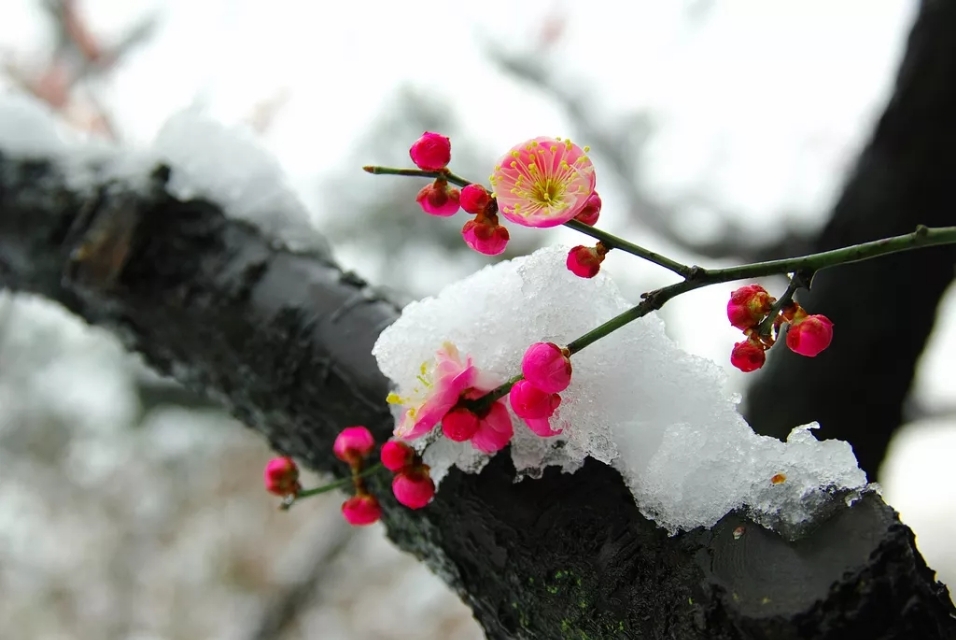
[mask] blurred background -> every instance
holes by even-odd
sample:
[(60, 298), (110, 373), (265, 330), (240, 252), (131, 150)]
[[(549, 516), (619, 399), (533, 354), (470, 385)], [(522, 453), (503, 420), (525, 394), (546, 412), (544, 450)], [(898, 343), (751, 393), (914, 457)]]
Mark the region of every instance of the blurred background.
[[(421, 298), (489, 263), (460, 242), (460, 217), (439, 220), (420, 213), (413, 199), (422, 182), (363, 174), (362, 164), (408, 165), (407, 147), (426, 129), (452, 137), (454, 171), (485, 182), (495, 159), (515, 143), (539, 135), (567, 136), (591, 147), (604, 207), (601, 226), (686, 262), (717, 266), (768, 256), (805, 243), (824, 222), (842, 181), (888, 97), (916, 5), (915, 0), (807, 0), (797, 3), (732, 0), (637, 1), (481, 0), (330, 3), (296, 0), (3, 0), (0, 12), (0, 92), (26, 91), (45, 101), (76, 129), (126, 145), (147, 146), (168, 116), (184, 108), (203, 109), (228, 125), (251, 127), (277, 159), (345, 266), (401, 295)], [(0, 293), (0, 637), (15, 639), (467, 639), (483, 637), (465, 605), (421, 565), (389, 546), (379, 525), (356, 531), (341, 522), (337, 495), (312, 500), (285, 514), (261, 488), (261, 469), (271, 454), (263, 441), (207, 402), (156, 376), (106, 333), (86, 326), (43, 299)], [(948, 292), (910, 399), (919, 417), (898, 431), (878, 477), (888, 501), (916, 531), (920, 548), (942, 579), (956, 585), (956, 482), (948, 468), (956, 447), (956, 293)], [(744, 393), (746, 379), (728, 366), (729, 349), (738, 336), (723, 317), (729, 286), (707, 288), (671, 302), (663, 313), (672, 337), (689, 350), (725, 364), (733, 390)], [(629, 297), (669, 282), (667, 272), (612, 253), (605, 266)], [(543, 244), (580, 242), (564, 229), (514, 232), (507, 257), (530, 252)], [(783, 280), (764, 283), (780, 292)]]

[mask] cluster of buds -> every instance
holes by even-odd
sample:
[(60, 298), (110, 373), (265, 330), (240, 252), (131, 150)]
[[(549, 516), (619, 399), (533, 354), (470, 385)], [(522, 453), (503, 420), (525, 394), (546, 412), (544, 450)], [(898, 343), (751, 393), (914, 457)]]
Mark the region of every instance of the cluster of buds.
[[(343, 503), (341, 509), (344, 518), (352, 525), (359, 526), (372, 524), (381, 518), (382, 510), (379, 500), (368, 489), (363, 477), (375, 471), (378, 467), (366, 468), (366, 462), (375, 447), (375, 439), (365, 426), (352, 426), (344, 429), (338, 434), (333, 445), (333, 453), (340, 460), (350, 466), (351, 479), (333, 483), (324, 487), (304, 491), (299, 482), (299, 471), (295, 461), (288, 457), (274, 458), (267, 463), (264, 474), (266, 490), (284, 498), (283, 509), (291, 506), (297, 498), (319, 494), (351, 482), (355, 494)], [(409, 445), (395, 440), (384, 443), (380, 453), (382, 466), (395, 474), (392, 483), (392, 490), (398, 502), (407, 507), (417, 509), (424, 508), (435, 495), (435, 486), (429, 474), (429, 468)]]
[(521, 418), (536, 435), (546, 437), (558, 435), (562, 431), (552, 429), (550, 422), (561, 402), (560, 393), (570, 385), (572, 369), (568, 350), (553, 343), (540, 342), (532, 345), (525, 353), (522, 360), (522, 378), (513, 385), (509, 393), (509, 400), (514, 413)]
[(383, 445), (381, 452), (381, 461), (384, 467), (395, 474), (392, 483), (392, 491), (398, 502), (411, 509), (420, 509), (427, 505), (435, 495), (435, 485), (429, 474), (429, 467), (423, 463), (421, 459), (412, 447), (405, 443), (397, 440), (390, 440)]
[(775, 308), (776, 300), (760, 285), (753, 284), (741, 287), (733, 292), (727, 306), (727, 316), (732, 326), (741, 330), (747, 339), (735, 344), (731, 354), (731, 364), (743, 372), (751, 372), (761, 368), (765, 363), (767, 350), (772, 347), (781, 331), (786, 331), (786, 345), (795, 353), (808, 357), (815, 357), (829, 346), (833, 336), (833, 324), (826, 316), (819, 314), (810, 315), (797, 303), (791, 302), (778, 310), (772, 321), (773, 334), (761, 330)]
[[(592, 226), (598, 221), (602, 200), (595, 190), (594, 167), (587, 155), (587, 150), (560, 138), (539, 137), (515, 146), (497, 162), (491, 180), (496, 192), (492, 193), (479, 184), (467, 184), (460, 190), (449, 185), (449, 178), (454, 178), (447, 168), (451, 158), (451, 144), (448, 137), (432, 132), (425, 132), (410, 148), (409, 153), (414, 164), (422, 170), (439, 174), (434, 181), (420, 190), (416, 199), (421, 208), (430, 215), (449, 218), (461, 209), (475, 217), (462, 227), (462, 239), (473, 250), (486, 255), (498, 255), (504, 252), (510, 237), (508, 230), (499, 221), (499, 213), (509, 221), (522, 226), (543, 228), (561, 225), (573, 219)], [(598, 267), (572, 268), (569, 256), (569, 269), (580, 275)], [(602, 254), (590, 261), (598, 266), (603, 258)]]
[(381, 518), (381, 507), (375, 496), (369, 492), (362, 476), (366, 460), (375, 447), (374, 437), (365, 426), (352, 426), (342, 430), (335, 439), (333, 446), (333, 453), (340, 460), (348, 464), (351, 470), (351, 478), (355, 494), (343, 503), (341, 509), (343, 516), (350, 524), (358, 526), (372, 524)]

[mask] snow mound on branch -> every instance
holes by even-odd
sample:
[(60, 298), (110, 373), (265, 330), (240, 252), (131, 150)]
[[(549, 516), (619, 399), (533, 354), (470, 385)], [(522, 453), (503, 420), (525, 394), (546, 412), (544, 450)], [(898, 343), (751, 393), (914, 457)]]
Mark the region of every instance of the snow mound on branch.
[(228, 127), (196, 111), (185, 111), (170, 118), (161, 129), (154, 142), (153, 150), (173, 168), (167, 188), (174, 197), (181, 200), (203, 198), (219, 204), (230, 216), (248, 221), (295, 251), (327, 250), (326, 240), (314, 229), (309, 214), (286, 182), (285, 176), (277, 161), (261, 146), (252, 130), (246, 127)]
[[(620, 470), (642, 513), (673, 533), (701, 526), (710, 527), (733, 509), (747, 508), (759, 523), (793, 534), (834, 501), (862, 489), (867, 483), (847, 442), (817, 440), (806, 426), (794, 430), (786, 443), (754, 433), (737, 411), (735, 399), (725, 391), (725, 374), (717, 364), (682, 351), (666, 334), (662, 320), (653, 313), (605, 337), (574, 356), (572, 385), (563, 393), (556, 426), (564, 429), (559, 437), (539, 439), (514, 415), (515, 435), (510, 451), (519, 476), (538, 477), (546, 466), (557, 465), (567, 473), (579, 469), (588, 455)], [(382, 371), (397, 384), (399, 395), (415, 386), (421, 363), (431, 360), (444, 341), (451, 341), (481, 369), (497, 375), (503, 381), (519, 372), (522, 354), (533, 341), (567, 343), (632, 306), (603, 272), (590, 281), (576, 277), (564, 267), (568, 248), (550, 247), (526, 257), (490, 266), (443, 290), (440, 295), (407, 305), (400, 319), (383, 332), (373, 350)], [(455, 443), (435, 434), (426, 438), (424, 456), (438, 482), (452, 466), (477, 473), (489, 459), (466, 443)]]
[(62, 166), (69, 185), (78, 191), (106, 181), (115, 181), (131, 190), (148, 189), (150, 172), (160, 163), (169, 164), (171, 172), (167, 188), (172, 196), (183, 201), (200, 198), (218, 205), (226, 215), (249, 222), (293, 251), (317, 251), (329, 253), (327, 242), (312, 224), (311, 216), (288, 185), (281, 167), (246, 126), (228, 127), (196, 110), (187, 110), (171, 117), (159, 132), (151, 149), (132, 151), (120, 149), (107, 142), (84, 136), (62, 125), (48, 106), (32, 97), (21, 93), (0, 94), (0, 153), (19, 158), (52, 160)]

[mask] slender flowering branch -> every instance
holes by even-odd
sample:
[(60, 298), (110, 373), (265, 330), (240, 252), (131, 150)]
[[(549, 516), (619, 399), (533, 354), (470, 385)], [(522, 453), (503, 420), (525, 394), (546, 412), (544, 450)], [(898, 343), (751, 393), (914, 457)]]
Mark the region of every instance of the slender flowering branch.
[(287, 496), (280, 507), (284, 510), (288, 510), (297, 501), (303, 498), (309, 497), (325, 493), (352, 485), (355, 480), (365, 478), (373, 475), (386, 468), (381, 463), (377, 463), (352, 476), (346, 477), (325, 485), (311, 489), (299, 491), (297, 494)]
[[(956, 244), (956, 227), (928, 228), (921, 225), (912, 233), (804, 256), (711, 270), (694, 267), (692, 275), (682, 281), (644, 294), (640, 303), (572, 341), (566, 347), (572, 355), (628, 324), (660, 308), (667, 302), (677, 296), (706, 286), (740, 280), (794, 272), (810, 273), (837, 266), (871, 259), (882, 256), (929, 246)], [(479, 400), (484, 402), (486, 398), (499, 398), (504, 396), (521, 376), (512, 378)]]
[(473, 183), (455, 174), (447, 169), (432, 171), (417, 169), (409, 169), (395, 168), (371, 165), (367, 165), (363, 167), (364, 171), (373, 175), (389, 175), (432, 178), (442, 178), (455, 185), (460, 187), (464, 187)]
[[(567, 227), (599, 240), (609, 249), (617, 249), (636, 256), (667, 269), (684, 278), (691, 277), (694, 273), (694, 269), (650, 250), (607, 232), (573, 219), (563, 224)], [(446, 169), (435, 171), (412, 169), (395, 168), (371, 165), (362, 167), (365, 172), (375, 175), (394, 175), (398, 176), (432, 178), (436, 179), (441, 178), (454, 185), (464, 187), (473, 183), (457, 175)]]
[[(513, 409), (532, 431), (544, 438), (558, 434), (547, 421), (561, 403), (560, 393), (567, 386), (571, 373), (571, 356), (618, 329), (658, 309), (674, 297), (709, 285), (781, 274), (792, 274), (785, 293), (775, 302), (759, 284), (741, 288), (732, 294), (727, 313), (732, 325), (744, 331), (745, 340), (734, 345), (730, 363), (746, 373), (760, 368), (776, 338), (769, 334), (787, 322), (787, 347), (803, 356), (814, 357), (827, 348), (833, 337), (833, 323), (823, 315), (810, 316), (792, 300), (797, 289), (809, 286), (810, 279), (819, 270), (922, 247), (956, 243), (956, 226), (931, 229), (921, 225), (912, 233), (804, 256), (717, 269), (689, 266), (594, 227), (600, 213), (601, 201), (595, 189), (594, 168), (583, 149), (565, 139), (540, 137), (515, 146), (498, 161), (491, 179), (497, 190), (494, 198), (481, 185), (464, 179), (449, 171), (450, 141), (439, 134), (427, 132), (409, 149), (417, 170), (365, 165), (364, 170), (371, 174), (432, 178), (434, 183), (423, 188), (416, 199), (426, 214), (447, 217), (462, 209), (475, 216), (462, 229), (462, 238), (472, 249), (488, 255), (499, 255), (508, 241), (508, 231), (498, 222), (498, 214), (521, 226), (543, 228), (564, 225), (598, 240), (596, 247), (576, 246), (568, 253), (567, 269), (580, 278), (592, 278), (598, 273), (605, 254), (612, 248), (629, 253), (677, 274), (681, 281), (643, 294), (641, 302), (562, 347), (551, 343), (534, 343), (524, 355), (522, 373), (493, 389), (474, 387), (459, 389), (447, 382), (432, 392), (420, 407), (410, 406), (396, 432), (399, 437), (418, 437), (441, 423), (444, 436), (458, 442), (470, 440), (475, 448), (490, 454), (509, 442), (514, 431), (502, 400), (507, 394)], [(465, 364), (454, 353), (445, 358), (463, 372), (476, 376), (469, 358)], [(449, 187), (449, 183), (464, 188), (464, 193)], [(409, 497), (409, 506), (419, 503)]]

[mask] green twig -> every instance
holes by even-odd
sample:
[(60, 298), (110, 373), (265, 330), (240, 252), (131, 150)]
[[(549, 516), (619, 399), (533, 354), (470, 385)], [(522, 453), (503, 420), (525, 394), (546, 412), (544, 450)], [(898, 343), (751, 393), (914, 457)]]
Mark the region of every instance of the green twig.
[(781, 310), (790, 304), (796, 291), (804, 285), (804, 279), (798, 274), (794, 274), (790, 280), (784, 293), (772, 306), (766, 318), (757, 326), (757, 334), (764, 336), (769, 335), (776, 319)]

